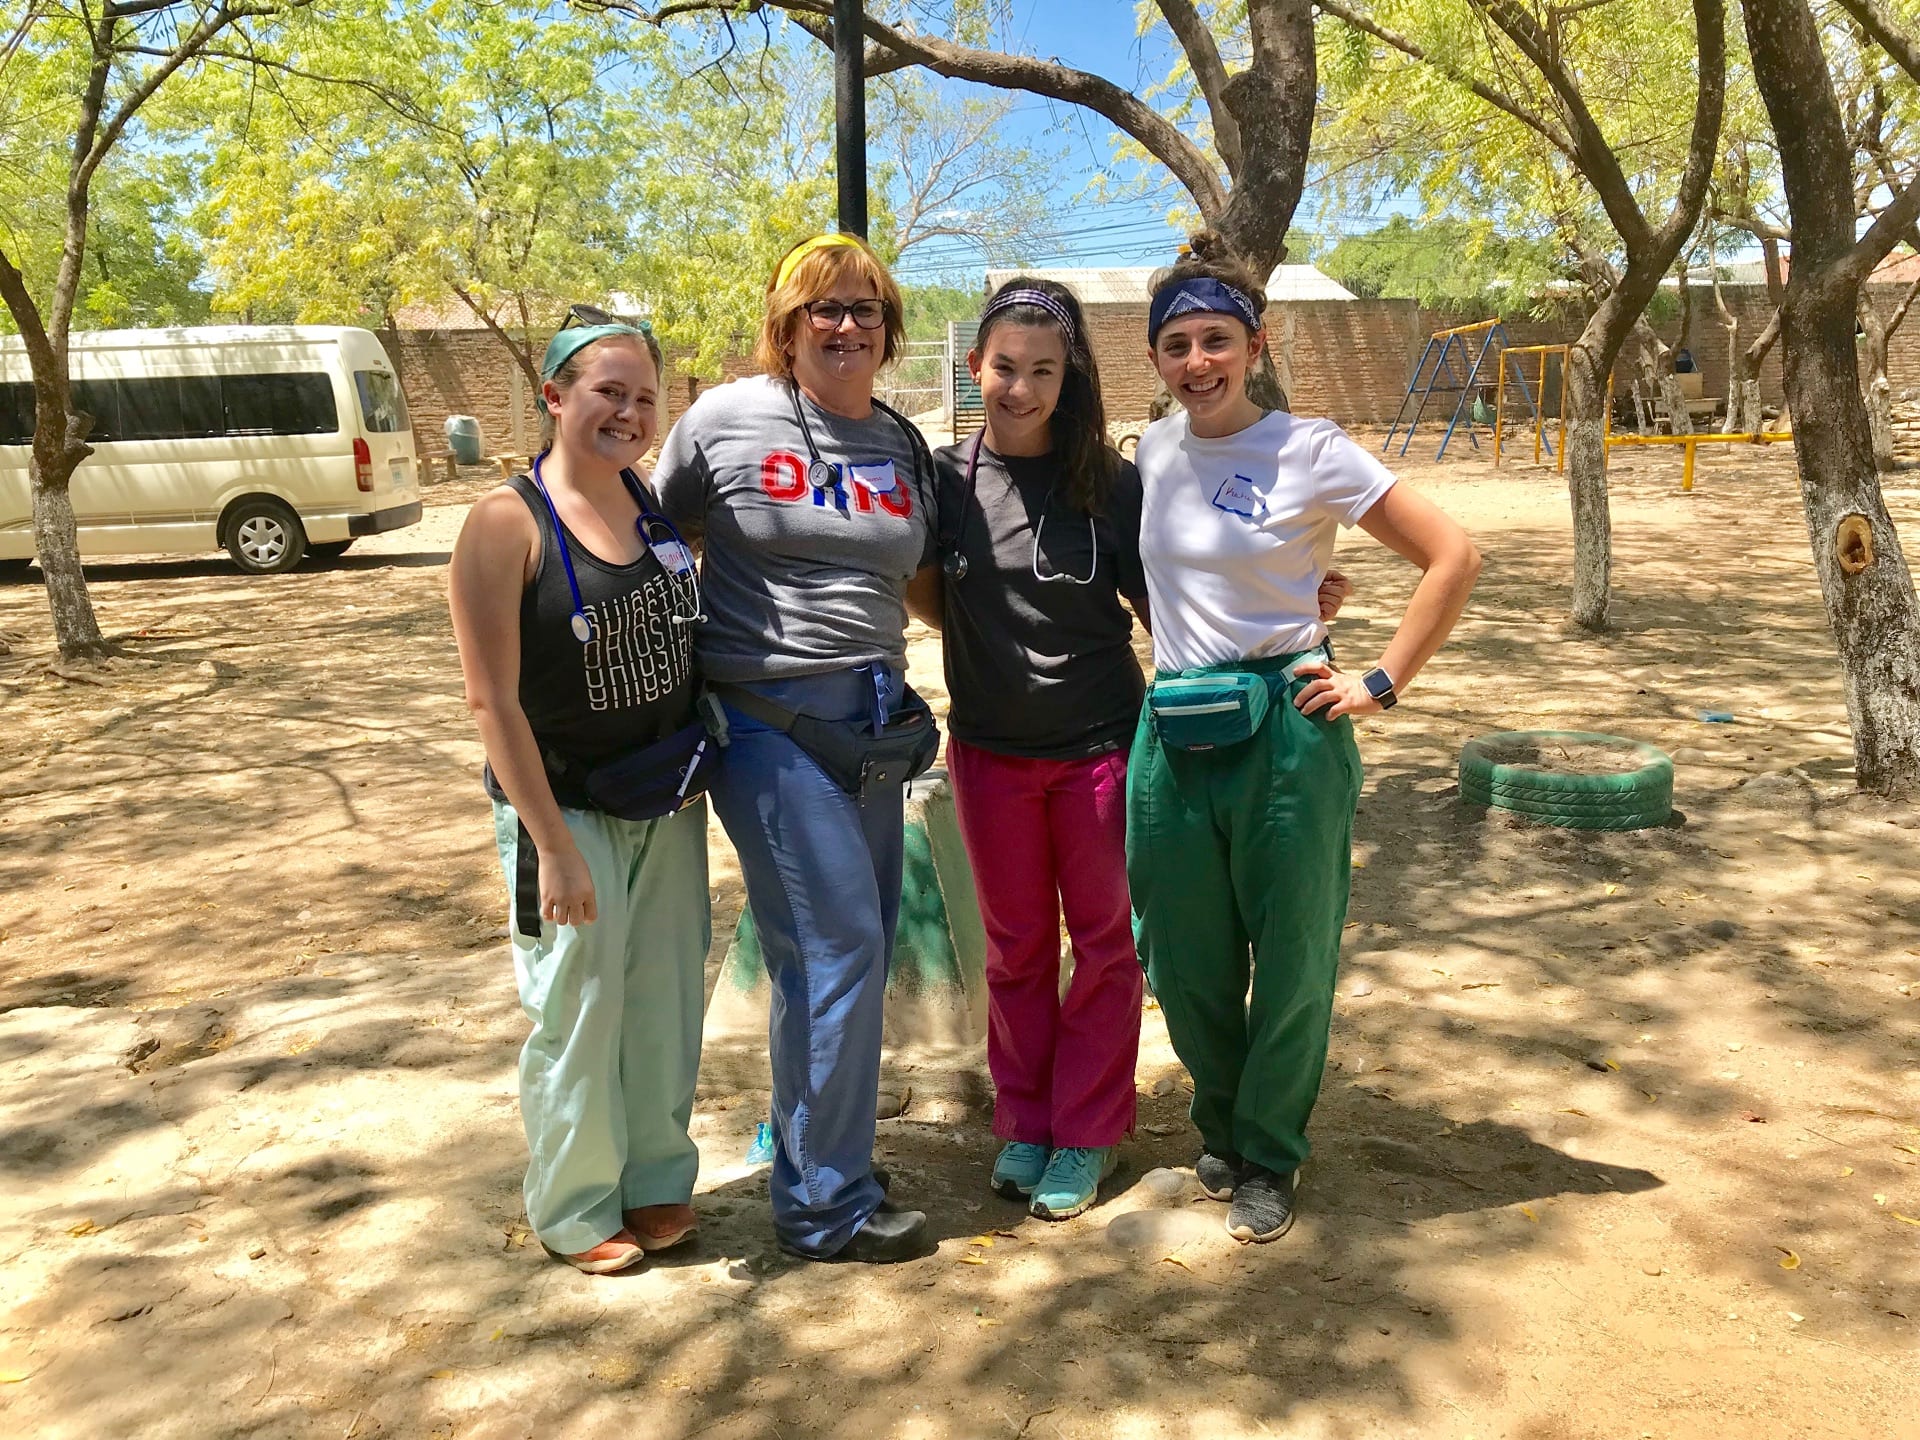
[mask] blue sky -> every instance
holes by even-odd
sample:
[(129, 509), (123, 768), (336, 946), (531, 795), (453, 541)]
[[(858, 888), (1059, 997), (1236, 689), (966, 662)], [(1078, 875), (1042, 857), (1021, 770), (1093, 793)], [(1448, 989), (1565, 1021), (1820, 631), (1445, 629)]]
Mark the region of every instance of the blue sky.
[[(1036, 146), (1063, 156), (1052, 186), (1059, 224), (1047, 247), (1031, 256), (1034, 264), (1123, 266), (1166, 263), (1183, 233), (1165, 222), (1168, 205), (1185, 203), (1185, 193), (1173, 185), (1155, 198), (1096, 201), (1086, 193), (1103, 172), (1123, 182), (1140, 176), (1116, 172), (1112, 163), (1114, 127), (1102, 117), (1079, 108), (1024, 95), (1017, 99), (1012, 125)], [(1136, 93), (1143, 93), (1167, 74), (1175, 54), (1171, 38), (1163, 29), (1137, 36), (1131, 0), (1014, 0), (1010, 31), (1014, 48), (1096, 73)], [(924, 248), (902, 264), (904, 280), (977, 283), (981, 267), (976, 254), (961, 244)], [(1384, 222), (1393, 210), (1418, 214), (1418, 203), (1410, 197), (1383, 205), (1379, 215), (1343, 217), (1341, 229), (1364, 231)], [(1157, 182), (1166, 173), (1155, 165), (1146, 174)]]

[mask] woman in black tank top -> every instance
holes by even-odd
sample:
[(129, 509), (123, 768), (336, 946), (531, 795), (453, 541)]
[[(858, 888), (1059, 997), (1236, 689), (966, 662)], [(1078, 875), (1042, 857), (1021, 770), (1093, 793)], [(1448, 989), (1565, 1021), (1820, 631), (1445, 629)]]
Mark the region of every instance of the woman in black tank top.
[(534, 1027), (520, 1059), (521, 1107), (531, 1156), (525, 1189), (529, 1223), (549, 1252), (595, 1274), (623, 1269), (692, 1233), (697, 1150), (687, 1135), (698, 1062), (705, 958), (709, 942), (704, 789), (711, 747), (697, 721), (690, 626), (701, 617), (692, 560), (634, 468), (655, 437), (660, 380), (658, 349), (646, 331), (607, 322), (563, 328), (547, 350), (542, 391), (548, 445), (533, 467), (475, 503), (451, 556), (450, 600), (469, 704), (484, 744), (500, 854), (513, 906), (513, 956), (521, 1002)]

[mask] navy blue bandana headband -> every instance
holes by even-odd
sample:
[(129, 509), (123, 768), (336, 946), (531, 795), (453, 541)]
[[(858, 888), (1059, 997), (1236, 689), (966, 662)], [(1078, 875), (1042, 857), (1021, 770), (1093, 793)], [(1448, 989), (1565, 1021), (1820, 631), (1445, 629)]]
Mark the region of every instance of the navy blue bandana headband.
[(1149, 345), (1155, 344), (1160, 330), (1167, 321), (1198, 313), (1226, 314), (1240, 320), (1254, 333), (1261, 328), (1261, 319), (1250, 297), (1242, 291), (1212, 277), (1199, 276), (1180, 281), (1157, 292), (1151, 302), (1149, 316)]

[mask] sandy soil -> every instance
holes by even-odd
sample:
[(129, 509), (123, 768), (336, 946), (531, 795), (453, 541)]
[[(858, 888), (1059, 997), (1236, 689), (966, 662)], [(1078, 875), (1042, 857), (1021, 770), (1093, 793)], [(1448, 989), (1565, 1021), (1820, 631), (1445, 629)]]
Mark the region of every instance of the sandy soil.
[[(624, 1279), (592, 1280), (547, 1262), (521, 1225), (513, 1061), (523, 1030), (502, 948), (504, 910), (443, 601), (445, 556), (472, 488), (434, 490), (426, 523), (281, 578), (245, 579), (218, 559), (97, 566), (93, 596), (130, 655), (100, 686), (49, 675), (44, 599), (34, 584), (0, 581), (0, 629), (19, 637), (0, 665), (0, 1327), (0, 1429), (17, 1436), (1235, 1437), (1888, 1437), (1920, 1434), (1920, 813), (1852, 798), (1844, 712), (1786, 452), (1702, 455), (1698, 490), (1680, 495), (1678, 457), (1631, 454), (1615, 471), (1617, 630), (1598, 640), (1562, 630), (1570, 551), (1564, 490), (1552, 475), (1457, 458), (1402, 468), (1480, 537), (1489, 565), (1459, 637), (1397, 711), (1369, 723), (1345, 970), (1300, 1223), (1281, 1244), (1239, 1248), (1192, 1186), (1183, 1076), (1150, 1007), (1139, 1076), (1142, 1125), (1100, 1207), (1060, 1226), (1032, 1220), (987, 1193), (988, 1093), (981, 1056), (894, 1055), (889, 1071), (914, 1097), (881, 1134), (901, 1192), (931, 1211), (940, 1254), (882, 1272), (799, 1265), (772, 1246), (762, 1178), (738, 1162), (767, 1098), (760, 1042), (713, 1036), (696, 1124), (704, 1155), (699, 1242)], [(1612, 731), (1673, 752), (1680, 817), (1666, 830), (1603, 836), (1530, 828), (1462, 810), (1453, 765), (1466, 738), (1521, 727)], [(1360, 588), (1337, 630), (1347, 657), (1377, 652), (1412, 584), (1409, 569), (1359, 538), (1340, 552)], [(736, 867), (713, 829), (717, 953), (740, 910)], [(937, 641), (919, 635), (913, 658), (921, 688), (938, 696)], [(1920, 533), (1920, 491), (1890, 496), (1908, 535)]]

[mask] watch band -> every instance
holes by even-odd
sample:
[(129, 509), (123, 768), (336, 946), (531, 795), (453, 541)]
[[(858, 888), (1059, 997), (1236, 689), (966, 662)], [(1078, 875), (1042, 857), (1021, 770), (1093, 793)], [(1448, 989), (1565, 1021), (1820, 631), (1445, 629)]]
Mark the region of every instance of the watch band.
[(1376, 666), (1365, 672), (1362, 677), (1363, 683), (1374, 700), (1379, 703), (1383, 711), (1393, 708), (1398, 699), (1392, 677), (1383, 669)]

